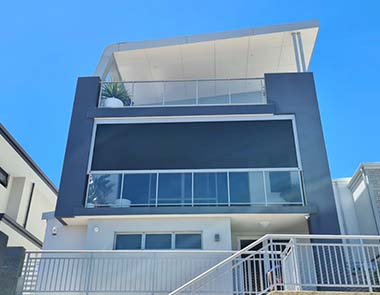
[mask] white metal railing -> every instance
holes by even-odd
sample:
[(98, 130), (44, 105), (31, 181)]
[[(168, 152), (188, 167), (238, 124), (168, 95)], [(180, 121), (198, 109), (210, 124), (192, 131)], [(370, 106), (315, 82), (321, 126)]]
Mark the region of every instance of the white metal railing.
[[(291, 235), (267, 235), (217, 264), (202, 274), (196, 277), (170, 293), (168, 295), (193, 294), (233, 294), (251, 294), (264, 294), (274, 290), (305, 290), (380, 291), (380, 261), (380, 236), (374, 236)], [(220, 281), (225, 281), (229, 278), (233, 282), (231, 290), (225, 289), (216, 283)], [(260, 249), (254, 251), (255, 247)]]
[(380, 236), (298, 235), (266, 235), (238, 252), (218, 251), (27, 251), (21, 279), (21, 293), (26, 294), (151, 294), (179, 295), (184, 294), (262, 295), (274, 290), (316, 290), (353, 291), (380, 291), (379, 259), (380, 255)]
[(243, 78), (241, 79), (226, 79), (204, 80), (142, 81), (101, 82), (99, 101), (99, 107), (140, 107), (163, 106), (214, 105), (243, 104), (265, 104), (266, 100), (265, 87), (263, 78)]
[(144, 294), (167, 294), (187, 281), (205, 271), (220, 261), (231, 255), (230, 251), (27, 251), (22, 276), (22, 294), (97, 294), (101, 293)]
[(102, 207), (131, 207), (135, 206), (146, 207), (175, 206), (231, 206), (254, 205), (260, 206), (281, 205), (305, 205), (302, 182), (301, 171), (297, 168), (283, 168), (251, 169), (226, 169), (190, 170), (163, 170), (131, 171), (93, 171), (89, 176), (85, 208)]

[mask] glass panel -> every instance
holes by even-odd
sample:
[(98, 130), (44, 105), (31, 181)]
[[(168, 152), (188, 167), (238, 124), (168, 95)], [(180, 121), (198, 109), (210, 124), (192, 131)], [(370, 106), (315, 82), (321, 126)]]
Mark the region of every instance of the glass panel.
[(198, 103), (201, 104), (228, 104), (229, 102), (228, 81), (199, 81), (198, 84), (198, 96), (199, 94)]
[(192, 187), (191, 180), (191, 173), (168, 173), (166, 174), (159, 174), (158, 195), (158, 204), (170, 204), (174, 205), (179, 204), (191, 204), (191, 191)]
[(133, 83), (133, 89), (132, 94), (133, 106), (154, 106), (163, 104), (163, 99), (164, 87), (163, 82), (145, 82), (141, 83)]
[(132, 97), (132, 93), (130, 88), (131, 84), (130, 83), (114, 82), (107, 83), (101, 83), (101, 96), (100, 107), (124, 107), (133, 105)]
[(231, 103), (265, 103), (262, 95), (262, 80), (232, 80), (228, 83), (230, 83)]
[(100, 207), (106, 206), (107, 207), (116, 207), (120, 202), (119, 197), (120, 199), (121, 178), (121, 174), (97, 174), (89, 176), (89, 183), (87, 201), (86, 206), (87, 208)]
[(263, 172), (229, 172), (230, 188), (230, 194), (231, 204), (265, 204), (265, 197), (263, 179)]
[(194, 204), (217, 204), (228, 205), (227, 177), (227, 173), (194, 173)]
[(125, 234), (121, 235), (116, 235), (116, 239), (115, 248), (117, 250), (138, 250), (142, 249), (142, 234)]
[(171, 249), (171, 234), (146, 234), (145, 249), (152, 249), (156, 250), (163, 249)]
[(202, 248), (201, 241), (201, 234), (175, 234), (175, 249), (200, 249)]
[(302, 197), (299, 179), (299, 173), (296, 171), (272, 171), (268, 172), (265, 172), (266, 187), (267, 197), (269, 203), (302, 203)]
[(194, 105), (196, 101), (196, 82), (192, 81), (178, 82), (165, 82), (165, 96), (164, 100), (166, 105)]
[(156, 174), (125, 174), (124, 177), (122, 198), (121, 202), (121, 206), (125, 207), (143, 205), (155, 205), (156, 199)]

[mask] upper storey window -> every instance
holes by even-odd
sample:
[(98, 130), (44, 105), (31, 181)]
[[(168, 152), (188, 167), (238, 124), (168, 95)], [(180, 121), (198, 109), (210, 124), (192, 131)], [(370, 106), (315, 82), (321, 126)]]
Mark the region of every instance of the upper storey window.
[(131, 123), (97, 123), (91, 162), (86, 207), (91, 208), (95, 207), (166, 206), (228, 206), (284, 204), (301, 206), (304, 202), (302, 193), (300, 167), (294, 133), (292, 119), (260, 120), (231, 121)]
[(194, 122), (160, 123), (97, 124), (94, 143), (91, 167), (92, 171), (158, 170), (169, 169), (218, 169), (241, 168), (294, 168), (299, 167), (297, 157), (296, 146), (294, 137), (292, 120), (253, 120), (251, 121)]

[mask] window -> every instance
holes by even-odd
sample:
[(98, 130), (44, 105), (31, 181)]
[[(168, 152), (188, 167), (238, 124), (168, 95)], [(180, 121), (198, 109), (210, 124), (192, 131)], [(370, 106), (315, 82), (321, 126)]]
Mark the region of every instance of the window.
[(201, 249), (201, 235), (199, 234), (176, 234), (175, 237), (175, 249)]
[(115, 248), (117, 250), (139, 250), (141, 249), (142, 241), (142, 234), (124, 234), (122, 235), (116, 235), (116, 239)]
[(202, 250), (202, 235), (199, 233), (177, 233), (144, 233), (122, 234), (116, 234), (114, 250), (143, 250), (141, 249), (150, 250)]
[(0, 167), (0, 183), (5, 187), (7, 187), (8, 186), (9, 174), (4, 170)]
[(170, 234), (146, 234), (145, 239), (145, 249), (154, 250), (167, 250), (172, 248), (172, 244), (171, 239), (172, 241), (172, 235)]

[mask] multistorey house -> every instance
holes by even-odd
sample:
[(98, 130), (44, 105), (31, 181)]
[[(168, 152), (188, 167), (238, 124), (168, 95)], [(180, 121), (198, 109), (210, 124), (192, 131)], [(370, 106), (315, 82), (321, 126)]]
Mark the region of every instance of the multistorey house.
[(21, 247), (31, 250), (42, 249), (45, 233), (46, 221), (41, 219), (44, 212), (54, 210), (58, 192), (54, 185), (38, 166), (2, 124), (0, 124), (0, 239), (6, 246), (15, 247)]
[[(349, 252), (353, 244), (341, 243), (348, 237), (341, 237), (318, 106), (313, 74), (308, 71), (319, 28), (318, 21), (298, 23), (158, 40), (112, 44), (106, 48), (93, 76), (78, 79), (56, 211), (45, 215), (48, 223), (44, 248), (45, 252), (29, 254), (25, 263), (24, 292), (70, 294), (261, 294), (277, 288), (292, 289), (347, 285), (370, 289), (379, 282), (369, 275), (369, 264), (376, 256), (377, 247), (372, 255), (360, 256), (362, 277), (351, 268), (358, 265), (359, 257)], [(323, 244), (314, 243), (319, 239), (325, 239)]]
[(373, 162), (375, 163), (362, 163), (355, 172), (352, 177), (333, 180), (334, 193), (338, 215), (339, 222), (342, 234), (380, 235), (380, 163)]
[(78, 80), (58, 202), (54, 215), (64, 223), (51, 222), (58, 232), (48, 240), (45, 249), (177, 249), (176, 243), (196, 249), (225, 250), (239, 249), (242, 242), (254, 240), (266, 233), (339, 233), (339, 228), (312, 73), (307, 72), (318, 31), (317, 22), (295, 24), (151, 41), (118, 43), (105, 48), (94, 77), (85, 77)]

